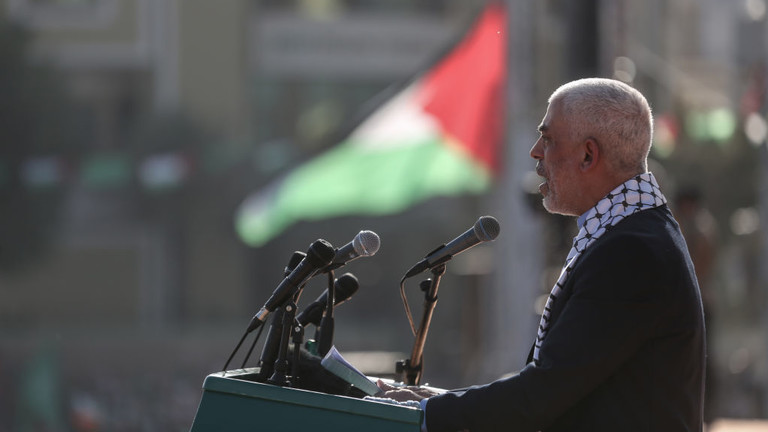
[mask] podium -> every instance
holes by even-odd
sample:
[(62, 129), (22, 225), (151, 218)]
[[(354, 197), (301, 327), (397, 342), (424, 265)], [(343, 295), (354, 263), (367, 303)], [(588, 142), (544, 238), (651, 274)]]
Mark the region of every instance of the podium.
[(258, 368), (225, 371), (208, 375), (204, 380), (202, 398), (190, 432), (245, 432), (264, 431), (305, 432), (315, 430), (331, 431), (402, 432), (420, 432), (422, 413), (419, 409), (382, 403), (349, 397), (259, 383), (254, 380), (258, 372)]

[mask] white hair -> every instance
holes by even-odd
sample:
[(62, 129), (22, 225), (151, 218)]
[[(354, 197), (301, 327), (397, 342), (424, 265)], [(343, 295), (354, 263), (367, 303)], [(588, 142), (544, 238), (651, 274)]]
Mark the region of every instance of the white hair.
[(647, 157), (650, 150), (653, 130), (653, 125), (651, 109), (646, 99), (639, 91), (620, 81), (600, 78), (588, 78), (570, 82), (560, 87), (550, 96), (549, 103), (559, 103), (563, 114), (571, 124), (574, 139), (581, 140), (592, 138), (596, 140), (610, 167), (618, 173), (638, 174), (647, 171)]

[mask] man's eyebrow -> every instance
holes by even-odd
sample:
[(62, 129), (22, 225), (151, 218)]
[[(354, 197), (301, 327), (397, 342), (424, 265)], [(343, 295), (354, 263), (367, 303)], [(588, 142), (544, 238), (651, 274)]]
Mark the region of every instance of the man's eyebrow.
[(545, 124), (542, 124), (538, 126), (537, 130), (540, 132), (546, 132), (549, 128), (550, 127)]

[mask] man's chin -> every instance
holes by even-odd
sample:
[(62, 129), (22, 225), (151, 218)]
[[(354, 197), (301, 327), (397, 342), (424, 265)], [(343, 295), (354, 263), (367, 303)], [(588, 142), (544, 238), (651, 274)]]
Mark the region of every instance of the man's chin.
[(543, 196), (542, 203), (544, 208), (548, 212), (552, 214), (556, 214), (568, 216), (572, 214), (565, 209), (564, 209), (553, 199), (551, 195)]
[(543, 206), (547, 212), (552, 213), (556, 213), (556, 208), (553, 203), (551, 198), (549, 195), (545, 195), (544, 197), (543, 195), (542, 202)]

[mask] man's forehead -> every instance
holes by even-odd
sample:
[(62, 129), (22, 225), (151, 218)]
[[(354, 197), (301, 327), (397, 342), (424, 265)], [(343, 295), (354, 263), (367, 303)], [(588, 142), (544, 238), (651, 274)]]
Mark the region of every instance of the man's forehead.
[(544, 117), (538, 127), (538, 131), (543, 132), (550, 130), (552, 126), (553, 119), (559, 111), (559, 106), (553, 102), (548, 107)]

